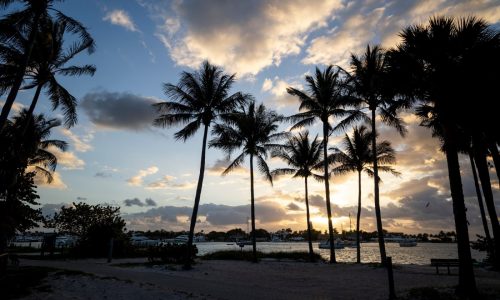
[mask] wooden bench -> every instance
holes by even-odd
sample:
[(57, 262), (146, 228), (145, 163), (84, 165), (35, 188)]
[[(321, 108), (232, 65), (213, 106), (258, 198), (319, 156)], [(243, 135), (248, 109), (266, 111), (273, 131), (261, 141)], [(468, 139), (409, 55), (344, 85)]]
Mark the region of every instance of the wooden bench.
[(448, 275), (450, 275), (450, 267), (458, 267), (459, 265), (459, 260), (457, 259), (431, 259), (431, 266), (435, 266), (436, 268), (436, 274), (439, 274), (439, 267), (447, 267)]

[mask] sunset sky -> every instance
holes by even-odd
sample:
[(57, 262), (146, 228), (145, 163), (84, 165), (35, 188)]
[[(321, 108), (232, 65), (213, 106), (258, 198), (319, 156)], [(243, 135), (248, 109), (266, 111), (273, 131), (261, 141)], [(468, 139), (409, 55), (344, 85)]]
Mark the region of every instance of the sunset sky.
[[(67, 153), (57, 152), (59, 164), (53, 185), (39, 185), (38, 191), (45, 215), (70, 202), (103, 203), (120, 206), (129, 229), (146, 229), (187, 230), (198, 176), (201, 146), (201, 133), (184, 143), (173, 139), (173, 133), (180, 128), (163, 129), (150, 126), (155, 114), (150, 104), (167, 100), (162, 92), (162, 83), (177, 83), (181, 71), (194, 71), (204, 59), (224, 68), (228, 73), (237, 73), (238, 80), (233, 90), (253, 94), (257, 100), (285, 115), (296, 114), (299, 100), (286, 94), (286, 87), (304, 88), (304, 76), (313, 72), (314, 68), (334, 64), (347, 68), (350, 53), (361, 53), (368, 43), (379, 43), (387, 48), (397, 44), (399, 30), (408, 25), (424, 22), (434, 15), (468, 16), (473, 15), (483, 18), (498, 28), (500, 24), (500, 3), (496, 1), (448, 1), (444, 0), (408, 1), (316, 1), (310, 0), (266, 1), (98, 0), (68, 1), (56, 4), (64, 13), (77, 19), (87, 26), (96, 41), (97, 49), (93, 55), (82, 54), (74, 60), (74, 64), (94, 64), (98, 70), (93, 77), (60, 78), (61, 82), (78, 100), (79, 123), (71, 129), (58, 128), (52, 136), (70, 143)], [(397, 151), (397, 170), (403, 174), (399, 177), (382, 173), (381, 197), (383, 224), (386, 230), (411, 233), (454, 230), (446, 163), (438, 143), (409, 111), (402, 114), (408, 125), (409, 134), (403, 139), (392, 129), (380, 126), (381, 138), (390, 140)], [(207, 167), (196, 231), (225, 230), (237, 227), (245, 229), (250, 210), (250, 186), (248, 169), (244, 168), (224, 177), (219, 176), (227, 163), (222, 152), (209, 148), (207, 155)], [(289, 227), (297, 230), (306, 228), (303, 181), (283, 177), (272, 186), (257, 175), (256, 190), (256, 209), (257, 227), (272, 230)], [(354, 229), (357, 197), (357, 175), (334, 177), (331, 183), (334, 227), (348, 229), (350, 212)], [(461, 165), (471, 233), (478, 233), (482, 231), (468, 157), (463, 156)], [(327, 228), (323, 184), (311, 180), (310, 187), (313, 227), (323, 229)], [(363, 209), (362, 230), (375, 231), (372, 190), (374, 181), (363, 175)], [(48, 99), (43, 95), (35, 112), (60, 118), (60, 111), (52, 112)], [(31, 102), (32, 90), (19, 93), (16, 109)], [(330, 146), (337, 146), (344, 133), (337, 133), (330, 141)], [(282, 162), (272, 159), (268, 161), (272, 167), (283, 166)], [(493, 186), (497, 205), (500, 194), (497, 183)], [(309, 128), (314, 133), (318, 133), (319, 123)]]

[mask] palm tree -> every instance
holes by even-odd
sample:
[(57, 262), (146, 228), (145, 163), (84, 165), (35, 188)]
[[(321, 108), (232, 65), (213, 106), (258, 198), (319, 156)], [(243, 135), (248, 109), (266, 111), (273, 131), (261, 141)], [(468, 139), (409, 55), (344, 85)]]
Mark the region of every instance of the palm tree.
[[(55, 148), (65, 152), (67, 146), (67, 142), (61, 140), (49, 139), (52, 129), (61, 125), (60, 119), (48, 119), (42, 114), (33, 116), (25, 108), (18, 115), (14, 117), (11, 127), (13, 137), (17, 137), (23, 139), (18, 144), (23, 144), (22, 153), (16, 156), (23, 157), (27, 160), (22, 164), (25, 168), (22, 172), (26, 172), (26, 167), (30, 167), (45, 178), (49, 184), (53, 181), (52, 173), (56, 170), (57, 162), (57, 158), (54, 154), (50, 152), (51, 148)], [(30, 124), (27, 129), (26, 124)]]
[[(174, 134), (175, 139), (185, 141), (196, 133), (199, 128), (203, 126), (203, 137), (200, 169), (190, 226), (187, 254), (188, 257), (192, 246), (195, 226), (204, 178), (206, 149), (208, 134), (208, 130), (211, 124), (223, 115), (233, 111), (238, 106), (247, 102), (250, 96), (239, 92), (233, 94), (229, 94), (231, 88), (235, 81), (235, 74), (231, 75), (225, 74), (221, 68), (212, 65), (206, 60), (199, 70), (193, 73), (183, 72), (177, 85), (167, 83), (163, 85), (165, 95), (172, 100), (155, 104), (154, 105), (160, 115), (154, 121), (154, 126), (169, 127), (177, 125), (186, 125), (184, 128)], [(185, 267), (190, 269), (190, 257), (186, 259)]]
[(56, 75), (70, 76), (93, 75), (97, 69), (93, 65), (75, 66), (66, 66), (67, 63), (78, 54), (86, 50), (89, 51), (93, 46), (93, 40), (79, 41), (75, 42), (65, 52), (64, 47), (64, 36), (68, 29), (68, 24), (63, 21), (53, 22), (49, 20), (41, 27), (42, 31), (38, 36), (35, 45), (36, 52), (32, 57), (32, 62), (25, 75), (27, 78), (32, 80), (24, 89), (36, 87), (36, 91), (29, 109), (28, 113), (33, 113), (42, 89), (46, 88), (49, 96), (52, 102), (52, 108), (56, 108), (62, 104), (65, 117), (65, 123), (69, 128), (77, 122), (76, 103), (76, 98), (69, 93), (56, 79)]
[[(371, 145), (372, 139), (372, 132), (368, 130), (364, 125), (359, 127), (354, 127), (352, 138), (346, 134), (343, 140), (343, 147), (345, 151), (335, 148), (329, 148), (335, 152), (329, 157), (329, 161), (338, 165), (332, 169), (332, 173), (340, 175), (354, 172), (358, 172), (358, 204), (356, 230), (357, 254), (357, 263), (360, 263), (360, 228), (361, 206), (361, 178), (362, 172), (366, 172), (370, 177), (374, 177), (373, 162), (373, 153)], [(377, 162), (384, 165), (378, 165), (378, 171), (389, 172), (396, 176), (401, 175), (390, 166), (384, 164), (394, 164), (396, 160), (394, 151), (389, 141), (378, 142), (376, 151), (377, 155)]]
[[(323, 156), (327, 157), (327, 149), (328, 139), (333, 130), (339, 128), (344, 128), (350, 123), (356, 121), (363, 116), (356, 110), (348, 110), (344, 108), (348, 102), (347, 91), (346, 74), (342, 69), (338, 68), (334, 69), (333, 66), (329, 66), (322, 72), (316, 67), (315, 77), (307, 75), (305, 78), (308, 87), (307, 91), (303, 91), (289, 87), (286, 91), (291, 95), (296, 96), (300, 99), (299, 113), (290, 117), (291, 120), (297, 122), (291, 129), (299, 128), (313, 124), (317, 118), (322, 122), (323, 136)], [(334, 241), (334, 231), (332, 223), (332, 217), (330, 196), (328, 162), (324, 159), (324, 176), (326, 205), (328, 218), (329, 237), (330, 241)], [(347, 117), (333, 129), (329, 121), (330, 117), (338, 118), (341, 117)], [(336, 263), (335, 252), (333, 245), (330, 249), (330, 263)]]
[(256, 159), (258, 169), (272, 185), (272, 176), (266, 161), (270, 151), (279, 148), (280, 145), (275, 143), (287, 135), (287, 133), (277, 133), (279, 123), (285, 118), (274, 111), (269, 110), (262, 104), (256, 107), (255, 102), (253, 101), (246, 106), (242, 106), (239, 111), (223, 116), (224, 123), (216, 124), (213, 129), (213, 133), (216, 137), (210, 142), (210, 147), (221, 148), (228, 156), (228, 160), (235, 151), (241, 149), (241, 153), (232, 161), (222, 174), (226, 175), (236, 168), (242, 165), (246, 156), (249, 156), (250, 166), (251, 213), (252, 238), (253, 250), (253, 261), (257, 262), (255, 227), (254, 166), (254, 159)]
[(26, 69), (29, 65), (31, 58), (35, 42), (39, 33), (40, 24), (47, 20), (54, 18), (67, 24), (67, 30), (72, 33), (78, 35), (83, 43), (90, 43), (88, 51), (93, 52), (95, 47), (93, 39), (82, 24), (53, 7), (54, 3), (64, 1), (62, 0), (0, 0), (0, 8), (6, 8), (15, 3), (19, 3), (23, 5), (23, 9), (9, 14), (0, 20), (0, 43), (4, 43), (8, 45), (14, 35), (13, 32), (21, 32), (28, 36), (26, 47), (21, 62), (12, 77), (12, 85), (0, 116), (0, 130), (2, 130), (15, 99), (23, 81)]
[(380, 204), (379, 179), (378, 174), (379, 170), (376, 152), (377, 144), (376, 118), (377, 110), (381, 118), (382, 122), (395, 128), (403, 137), (406, 131), (403, 121), (397, 117), (394, 107), (395, 101), (386, 92), (389, 83), (387, 79), (387, 62), (385, 58), (385, 51), (378, 46), (371, 47), (368, 45), (364, 54), (360, 57), (356, 55), (351, 55), (351, 65), (353, 72), (351, 78), (351, 85), (353, 89), (352, 99), (352, 103), (361, 109), (368, 109), (371, 113), (365, 117), (371, 122), (371, 144), (373, 164), (374, 192), (374, 199), (381, 263), (386, 265), (386, 254)]
[[(442, 142), (442, 149), (445, 153), (448, 165), (449, 180), (456, 228), (459, 263), (459, 282), (457, 291), (460, 295), (475, 299), (477, 294), (469, 243), (466, 213), (458, 156), (460, 136), (465, 128), (471, 128), (468, 122), (472, 113), (482, 111), (486, 114), (493, 95), (481, 94), (484, 82), (492, 83), (493, 72), (484, 72), (484, 68), (489, 66), (487, 58), (493, 58), (490, 43), (499, 36), (490, 30), (487, 23), (472, 17), (459, 19), (440, 17), (431, 18), (428, 25), (411, 26), (403, 30), (400, 35), (404, 41), (391, 53), (391, 68), (394, 73), (395, 84), (405, 96), (416, 98), (422, 100), (421, 115), (425, 118), (435, 119), (436, 125), (432, 127)], [(476, 100), (474, 105), (464, 105), (472, 99)], [(480, 92), (482, 97), (475, 98)]]
[(310, 216), (308, 196), (308, 177), (312, 176), (315, 179), (320, 181), (325, 178), (312, 172), (313, 170), (320, 169), (322, 166), (323, 161), (322, 142), (318, 141), (318, 135), (311, 142), (309, 138), (309, 132), (307, 131), (289, 138), (288, 141), (277, 150), (272, 152), (272, 156), (282, 159), (288, 166), (288, 168), (280, 168), (272, 171), (272, 176), (286, 175), (290, 174), (295, 178), (300, 177), (304, 178), (306, 211), (308, 238), (310, 260), (314, 261), (312, 241), (311, 225)]

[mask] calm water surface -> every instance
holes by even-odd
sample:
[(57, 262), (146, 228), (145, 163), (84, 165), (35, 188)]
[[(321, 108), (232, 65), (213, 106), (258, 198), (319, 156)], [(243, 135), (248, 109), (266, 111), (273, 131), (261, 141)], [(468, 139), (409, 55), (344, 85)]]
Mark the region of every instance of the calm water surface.
[[(414, 247), (400, 247), (398, 243), (386, 243), (386, 249), (387, 255), (392, 257), (393, 263), (404, 264), (429, 265), (431, 258), (458, 258), (457, 249), (457, 245), (453, 243), (420, 243)], [(300, 242), (286, 243), (280, 242), (276, 243), (270, 242), (257, 243), (257, 250), (264, 252), (285, 251), (283, 252), (300, 251), (308, 251), (308, 242)], [(238, 250), (241, 248), (235, 244), (218, 242), (209, 242), (205, 243), (196, 243), (200, 255), (221, 250)], [(361, 258), (362, 262), (380, 262), (380, 257), (379, 252), (378, 243), (361, 243)], [(335, 250), (337, 262), (356, 262), (356, 248), (346, 248)], [(318, 249), (318, 242), (313, 243), (314, 251), (321, 254), (325, 259), (329, 259), (329, 249)], [(472, 257), (478, 261), (482, 261), (485, 257), (485, 253), (471, 249)], [(252, 251), (252, 246), (250, 245), (244, 246), (243, 251)]]

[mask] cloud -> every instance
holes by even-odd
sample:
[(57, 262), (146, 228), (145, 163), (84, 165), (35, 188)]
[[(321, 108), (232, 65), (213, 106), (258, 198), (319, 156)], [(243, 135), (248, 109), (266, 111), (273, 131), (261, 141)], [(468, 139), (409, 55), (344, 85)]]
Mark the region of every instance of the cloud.
[(302, 208), (293, 202), (290, 202), (287, 206), (288, 209), (294, 211), (301, 211), (302, 209)]
[(57, 189), (62, 190), (67, 189), (67, 186), (63, 181), (60, 173), (56, 171), (52, 173), (53, 181), (50, 183), (47, 182), (46, 177), (45, 177), (38, 173), (35, 175), (34, 182), (37, 187), (41, 187), (53, 189)]
[(283, 58), (300, 53), (309, 33), (314, 30), (326, 26), (331, 13), (342, 6), (341, 0), (292, 0), (288, 1), (270, 0), (248, 1), (174, 1), (170, 11), (159, 5), (154, 5), (152, 1), (142, 1), (145, 7), (149, 8), (154, 16), (153, 20), (157, 19), (161, 20), (157, 27), (157, 36), (169, 51), (170, 57), (178, 64), (196, 68), (202, 60), (207, 59), (216, 64), (224, 67), (230, 72), (236, 72), (241, 75), (255, 75), (268, 66), (280, 64)]
[(127, 180), (128, 184), (132, 186), (141, 186), (143, 182), (143, 178), (149, 175), (151, 175), (157, 173), (159, 169), (155, 166), (152, 166), (148, 168), (143, 170), (139, 170), (139, 172), (134, 176), (128, 179)]
[(100, 127), (114, 129), (137, 130), (142, 130), (150, 127), (157, 114), (152, 105), (160, 101), (153, 98), (136, 95), (129, 93), (123, 93), (102, 91), (85, 94), (81, 105), (85, 112), (93, 123)]
[(154, 200), (150, 198), (146, 198), (144, 202), (137, 198), (132, 198), (134, 199), (126, 199), (122, 202), (128, 207), (133, 206), (145, 207), (143, 206), (157, 206), (157, 204)]
[(146, 185), (146, 189), (191, 189), (195, 187), (196, 186), (196, 182), (178, 182), (174, 181), (178, 178), (170, 175), (166, 175), (161, 178), (152, 182), (151, 182)]
[(296, 88), (300, 90), (304, 88), (300, 81), (302, 80), (305, 74), (291, 78), (282, 79), (277, 76), (272, 79), (266, 78), (262, 86), (262, 91), (269, 92), (272, 96), (271, 102), (275, 108), (280, 108), (294, 106), (298, 106), (299, 102), (298, 98), (287, 93), (287, 88), (291, 87)]
[(64, 128), (59, 128), (60, 132), (66, 137), (70, 139), (71, 143), (77, 152), (86, 152), (93, 149), (92, 145), (90, 145), (90, 143), (94, 137), (94, 132), (92, 131), (87, 132), (84, 136), (80, 137), (78, 136), (68, 129)]
[[(14, 102), (12, 105), (11, 110), (11, 112), (15, 113), (19, 113), (23, 108), (26, 108), (26, 106), (21, 103)], [(4, 108), (3, 107), (5, 103), (5, 101), (4, 100), (0, 100), (0, 107)]]
[[(214, 175), (220, 176), (227, 168), (231, 163), (232, 162), (231, 160), (221, 159), (217, 159), (213, 165), (208, 167), (207, 170), (209, 174)], [(245, 175), (249, 175), (248, 170), (243, 167), (244, 166), (240, 166), (232, 170), (230, 174)]]
[(381, 44), (385, 47), (395, 46), (400, 40), (397, 33), (407, 26), (428, 21), (429, 17), (433, 15), (464, 16), (474, 15), (480, 17), (491, 23), (496, 23), (500, 21), (500, 8), (495, 1), (464, 1), (444, 0), (436, 1), (430, 0), (388, 1), (354, 0), (349, 2), (341, 9), (335, 11), (332, 17), (332, 23), (327, 32), (312, 39), (306, 50), (307, 56), (301, 61), (306, 64), (335, 64), (347, 68), (351, 53), (361, 53), (368, 43), (373, 44)]
[(50, 146), (47, 150), (56, 156), (57, 160), (58, 166), (62, 166), (62, 168), (66, 170), (70, 170), (83, 169), (85, 165), (85, 162), (81, 159), (76, 156), (74, 152), (68, 151), (62, 151), (56, 147)]
[(94, 177), (105, 178), (113, 177), (112, 176), (112, 174), (104, 172), (96, 172), (94, 175)]
[(118, 9), (108, 12), (106, 15), (103, 19), (104, 21), (108, 21), (112, 24), (120, 26), (130, 31), (135, 32), (140, 32), (137, 28), (137, 27), (134, 23), (129, 15), (126, 11)]
[(70, 203), (60, 203), (58, 204), (45, 204), (40, 208), (43, 216), (47, 216), (52, 217), (55, 213), (60, 211), (61, 209), (61, 207), (69, 207), (73, 205)]
[(85, 201), (88, 199), (86, 197), (82, 197), (78, 196), (76, 199), (79, 201)]

